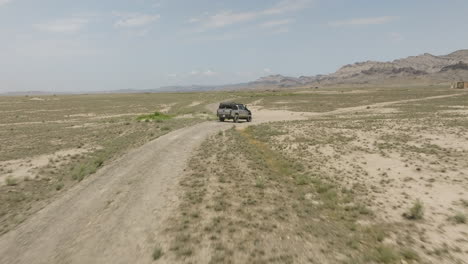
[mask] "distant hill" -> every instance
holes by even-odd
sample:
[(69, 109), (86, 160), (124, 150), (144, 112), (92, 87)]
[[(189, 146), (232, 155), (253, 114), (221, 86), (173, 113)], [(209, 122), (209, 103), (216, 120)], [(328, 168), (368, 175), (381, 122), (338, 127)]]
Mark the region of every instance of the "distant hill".
[(55, 95), (63, 94), (67, 94), (65, 93), (64, 93), (46, 92), (42, 91), (27, 91), (23, 92), (11, 92), (1, 93), (0, 95), (9, 96), (41, 96), (50, 95), (57, 94)]
[(253, 82), (249, 83), (250, 87), (275, 86), (281, 88), (305, 86), (331, 85), (342, 84), (379, 84), (377, 83), (389, 84), (394, 82), (405, 83), (403, 82), (439, 83), (450, 82), (458, 80), (468, 80), (468, 50), (460, 50), (450, 54), (441, 56), (437, 56), (426, 53), (422, 55), (409, 57), (388, 62), (369, 61), (350, 64), (344, 66), (334, 73), (328, 75), (324, 75), (293, 77), (278, 75), (274, 75), (263, 77)]

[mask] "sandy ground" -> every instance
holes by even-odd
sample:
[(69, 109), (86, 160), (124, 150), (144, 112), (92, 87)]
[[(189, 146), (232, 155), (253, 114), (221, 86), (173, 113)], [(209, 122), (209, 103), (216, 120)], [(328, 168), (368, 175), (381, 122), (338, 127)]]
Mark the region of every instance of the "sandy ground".
[[(201, 124), (175, 131), (157, 139), (125, 155), (102, 169), (93, 177), (88, 178), (14, 230), (0, 237), (0, 263), (151, 263), (151, 254), (157, 239), (156, 235), (171, 206), (177, 201), (177, 194), (174, 190), (193, 151), (203, 142), (206, 137), (221, 130), (231, 128), (234, 123), (206, 122)], [(257, 118), (251, 123), (238, 123), (238, 127), (268, 121), (305, 119), (301, 114), (282, 111), (264, 111), (257, 112)]]
[(17, 180), (23, 180), (26, 178), (33, 179), (37, 179), (39, 170), (52, 164), (58, 166), (71, 161), (71, 157), (93, 151), (98, 148), (78, 148), (74, 149), (71, 149), (59, 151), (55, 153), (48, 155), (42, 155), (26, 159), (12, 160), (8, 161), (0, 162), (0, 168), (3, 168), (0, 171), (0, 186), (5, 185), (6, 183), (6, 179), (9, 178)]
[[(152, 263), (151, 254), (158, 241), (158, 234), (171, 209), (177, 204), (177, 184), (193, 152), (208, 136), (221, 130), (231, 128), (234, 123), (205, 122), (200, 124), (175, 131), (159, 138), (127, 154), (103, 168), (94, 177), (89, 177), (22, 224), (16, 229), (0, 237), (0, 263)], [(254, 119), (252, 123), (235, 124), (240, 127), (263, 122), (307, 119), (321, 114), (261, 109), (253, 105)], [(323, 114), (339, 114), (366, 109), (366, 106), (343, 109)], [(386, 106), (396, 102), (376, 104), (372, 107)], [(442, 98), (440, 96), (426, 99)], [(213, 110), (212, 104), (209, 109)]]

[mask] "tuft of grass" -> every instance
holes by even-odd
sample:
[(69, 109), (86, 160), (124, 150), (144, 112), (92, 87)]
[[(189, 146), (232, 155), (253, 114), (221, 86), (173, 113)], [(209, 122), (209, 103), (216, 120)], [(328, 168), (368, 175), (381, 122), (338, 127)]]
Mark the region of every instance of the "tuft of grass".
[(18, 181), (14, 178), (12, 177), (8, 177), (6, 180), (7, 187), (8, 186), (14, 186), (18, 185)]
[(373, 262), (389, 264), (390, 263), (395, 263), (399, 262), (401, 258), (399, 252), (397, 252), (394, 248), (385, 246), (381, 246), (367, 256), (368, 260)]
[(411, 261), (419, 261), (420, 259), (418, 253), (411, 249), (407, 248), (408, 249), (402, 249), (400, 253), (401, 253), (402, 257), (406, 260)]
[(264, 189), (265, 187), (265, 183), (263, 179), (259, 178), (258, 178), (255, 183), (255, 187), (259, 188), (260, 189)]
[(163, 251), (161, 247), (157, 246), (154, 250), (152, 254), (152, 257), (154, 261), (158, 260), (159, 259), (163, 256)]
[(83, 164), (77, 166), (72, 169), (72, 179), (77, 181), (81, 181), (86, 177), (95, 173), (99, 168), (103, 166), (105, 159), (106, 159), (104, 155), (100, 155), (89, 161)]
[(60, 183), (58, 183), (55, 187), (56, 190), (59, 191), (62, 189), (63, 189), (64, 185), (61, 181)]
[(457, 224), (465, 224), (467, 222), (466, 215), (460, 212), (458, 212), (458, 213), (451, 217), (451, 220)]
[(419, 200), (417, 200), (414, 204), (409, 210), (408, 212), (403, 213), (403, 217), (410, 220), (419, 220), (423, 219), (424, 215), (424, 207), (421, 201)]
[(170, 115), (167, 115), (159, 112), (155, 112), (151, 114), (138, 116), (137, 119), (139, 121), (143, 121), (147, 122), (152, 121), (161, 121), (168, 120), (172, 118)]
[(468, 200), (462, 199), (460, 201), (463, 206), (468, 208)]
[(307, 176), (303, 175), (297, 175), (295, 178), (296, 185), (306, 185), (308, 184), (308, 180)]

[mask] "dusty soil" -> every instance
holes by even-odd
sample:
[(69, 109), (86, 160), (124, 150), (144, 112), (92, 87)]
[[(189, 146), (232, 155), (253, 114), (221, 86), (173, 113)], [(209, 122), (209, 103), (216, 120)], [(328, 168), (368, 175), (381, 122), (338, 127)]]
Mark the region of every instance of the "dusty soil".
[[(127, 154), (98, 171), (96, 175), (87, 179), (59, 197), (52, 203), (12, 231), (0, 237), (0, 263), (152, 263), (151, 255), (155, 246), (159, 241), (159, 235), (162, 230), (162, 224), (178, 203), (177, 183), (182, 175), (189, 159), (197, 148), (208, 136), (232, 127), (233, 123), (205, 122), (197, 125), (172, 132), (153, 141)], [(273, 121), (302, 120), (321, 115), (317, 113), (293, 112), (278, 110), (268, 110), (253, 106), (255, 116), (252, 123), (243, 123), (235, 125), (241, 127)], [(333, 115), (359, 111), (367, 111), (367, 105), (337, 110), (324, 115)], [(397, 104), (405, 101), (368, 105), (373, 108)], [(425, 99), (433, 99), (442, 97), (433, 97)]]
[(52, 164), (56, 166), (60, 166), (71, 161), (73, 155), (75, 156), (94, 151), (100, 147), (95, 147), (93, 148), (78, 148), (59, 151), (53, 154), (47, 155), (41, 155), (27, 159), (22, 159), (6, 161), (0, 162), (0, 186), (7, 184), (6, 179), (21, 180), (27, 179), (25, 180), (39, 179), (39, 171), (44, 168)]
[[(0, 263), (151, 263), (151, 255), (154, 245), (158, 239), (156, 235), (161, 229), (161, 222), (167, 215), (168, 209), (177, 202), (176, 184), (182, 174), (188, 159), (196, 148), (210, 135), (218, 131), (232, 127), (233, 123), (206, 122), (191, 127), (178, 130), (161, 137), (129, 153), (101, 169), (96, 175), (85, 180), (14, 230), (0, 237)], [(300, 114), (281, 111), (260, 111), (253, 124), (267, 121), (305, 119)], [(248, 123), (241, 123), (237, 126), (246, 126)]]

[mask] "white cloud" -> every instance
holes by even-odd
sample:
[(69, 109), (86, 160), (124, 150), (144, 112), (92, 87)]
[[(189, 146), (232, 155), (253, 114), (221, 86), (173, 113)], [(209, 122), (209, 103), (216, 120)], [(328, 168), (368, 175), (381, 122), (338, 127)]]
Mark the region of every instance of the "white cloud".
[(116, 17), (117, 16), (121, 18), (119, 20), (115, 22), (115, 26), (118, 27), (129, 28), (146, 26), (156, 21), (161, 17), (157, 14), (153, 15), (134, 13), (128, 13), (124, 14), (120, 13), (115, 13)]
[(358, 18), (347, 20), (338, 21), (330, 22), (329, 25), (338, 27), (339, 26), (361, 25), (376, 25), (388, 23), (398, 19), (398, 17), (392, 16), (382, 16), (380, 17), (360, 18)]
[(157, 8), (162, 6), (162, 1), (155, 1), (152, 5), (153, 8)]
[(205, 70), (207, 71), (203, 72), (203, 75), (208, 76), (213, 76), (217, 74), (217, 73), (211, 70)]
[(270, 15), (281, 14), (288, 12), (295, 11), (303, 9), (307, 7), (311, 4), (312, 0), (284, 0), (280, 2), (279, 2), (271, 8), (264, 10), (263, 13), (266, 14)]
[(6, 5), (7, 4), (13, 1), (11, 0), (0, 0), (0, 6)]
[(62, 19), (36, 24), (33, 26), (37, 29), (41, 31), (56, 33), (71, 33), (80, 31), (83, 28), (89, 23), (89, 19), (87, 18), (70, 18), (68, 19)]
[(209, 17), (203, 25), (207, 28), (219, 28), (234, 24), (245, 22), (255, 19), (258, 15), (258, 13), (252, 12), (244, 12), (236, 13), (229, 11), (224, 11)]
[(218, 73), (213, 71), (209, 69), (204, 71), (193, 70), (190, 72), (189, 73), (190, 76), (205, 76), (210, 77), (216, 75), (218, 75), (216, 74)]
[(176, 78), (179, 76), (176, 74), (168, 74), (168, 77), (172, 78)]
[(213, 15), (206, 15), (202, 17), (193, 18), (189, 19), (189, 22), (199, 24), (200, 27), (198, 31), (205, 31), (209, 29), (223, 28), (224, 27), (236, 24), (244, 23), (259, 19), (265, 17), (284, 14), (284, 13), (296, 11), (306, 8), (312, 3), (312, 0), (283, 0), (269, 8), (257, 11), (242, 12), (224, 11), (219, 12)]
[(265, 27), (269, 28), (274, 27), (287, 25), (293, 22), (293, 20), (291, 19), (284, 19), (280, 20), (273, 20), (265, 22), (259, 25), (262, 27)]
[(267, 68), (266, 68), (262, 71), (265, 73), (271, 73), (271, 69)]
[(191, 18), (187, 21), (190, 23), (196, 23), (201, 21), (201, 19), (199, 18)]
[(404, 36), (400, 33), (396, 32), (392, 32), (388, 35), (390, 39), (390, 40), (395, 43), (399, 43), (403, 41), (404, 40)]

